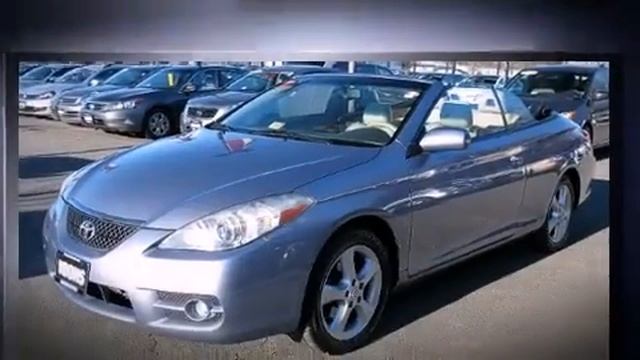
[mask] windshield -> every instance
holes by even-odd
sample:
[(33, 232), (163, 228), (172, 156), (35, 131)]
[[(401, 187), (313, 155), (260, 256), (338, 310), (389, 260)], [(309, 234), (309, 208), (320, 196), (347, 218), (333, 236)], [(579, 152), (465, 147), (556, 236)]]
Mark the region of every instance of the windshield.
[(494, 85), (497, 81), (497, 77), (488, 77), (477, 76), (475, 77), (470, 77), (463, 80), (457, 84), (457, 87), (467, 87), (471, 88), (480, 87), (490, 87)]
[(229, 84), (226, 89), (232, 91), (260, 92), (265, 90), (272, 84), (274, 79), (277, 75), (277, 73), (266, 72), (262, 71), (253, 72), (246, 75)]
[(43, 66), (45, 67), (39, 67), (31, 70), (25, 73), (21, 78), (21, 79), (26, 80), (31, 80), (38, 81), (46, 79), (47, 77), (53, 73), (55, 69), (52, 67)]
[(549, 71), (523, 70), (507, 83), (506, 89), (520, 96), (536, 96), (558, 94), (574, 94), (581, 97), (587, 89), (591, 78), (591, 74), (565, 71)]
[(301, 81), (290, 80), (270, 90), (231, 113), (219, 124), (213, 123), (208, 127), (227, 127), (234, 131), (260, 133), (269, 136), (279, 136), (301, 138), (310, 141), (318, 141), (363, 146), (382, 146), (390, 142), (428, 84), (408, 85), (402, 83), (372, 79), (353, 78), (314, 78)]
[(125, 86), (132, 86), (138, 83), (151, 73), (154, 70), (150, 68), (129, 68), (122, 70), (115, 75), (108, 79), (104, 84), (108, 85)]
[(62, 76), (55, 81), (57, 83), (64, 83), (75, 84), (84, 82), (92, 76), (97, 72), (95, 69), (85, 68), (79, 68), (71, 71)]
[(98, 83), (102, 83), (116, 74), (124, 68), (120, 67), (110, 67), (102, 70), (93, 76), (92, 81), (97, 81)]
[(151, 88), (156, 89), (172, 89), (179, 88), (188, 81), (195, 72), (195, 69), (175, 69), (165, 69), (158, 72), (141, 82), (137, 87)]

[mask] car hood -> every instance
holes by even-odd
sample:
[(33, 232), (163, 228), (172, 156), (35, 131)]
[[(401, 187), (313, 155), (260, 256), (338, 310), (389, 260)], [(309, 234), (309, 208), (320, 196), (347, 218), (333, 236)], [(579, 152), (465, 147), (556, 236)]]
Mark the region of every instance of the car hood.
[(250, 100), (258, 95), (257, 93), (244, 92), (232, 91), (224, 91), (214, 95), (198, 97), (190, 100), (188, 104), (191, 106), (216, 107), (226, 107), (226, 106), (239, 104), (244, 102)]
[(75, 89), (65, 92), (65, 95), (77, 97), (94, 96), (100, 93), (111, 91), (122, 88), (122, 86), (110, 85), (100, 85), (92, 87), (88, 86)]
[(164, 90), (148, 88), (143, 88), (136, 87), (132, 88), (127, 88), (117, 89), (104, 94), (93, 97), (93, 100), (98, 101), (110, 102), (117, 101), (122, 101), (137, 97), (169, 91), (170, 90)]
[(543, 104), (549, 108), (556, 111), (561, 112), (575, 111), (576, 110), (585, 103), (585, 99), (581, 98), (575, 98), (566, 96), (558, 95), (545, 95), (547, 96), (521, 97), (524, 103), (529, 106), (538, 106)]
[(31, 87), (43, 83), (43, 81), (37, 80), (19, 80), (19, 88), (21, 89)]
[(23, 89), (23, 93), (31, 95), (36, 95), (46, 93), (52, 91), (54, 91), (59, 94), (60, 92), (77, 87), (83, 85), (77, 84), (51, 83), (48, 83), (46, 84), (42, 84), (31, 86), (25, 89)]
[(290, 192), (301, 186), (325, 176), (344, 170), (370, 160), (379, 152), (378, 148), (344, 146), (236, 133), (224, 133), (207, 129), (202, 129), (188, 134), (156, 141), (105, 159), (87, 171), (65, 194), (67, 200), (83, 208), (113, 217), (138, 221), (151, 228), (176, 229), (203, 216), (233, 205), (243, 203), (266, 196)]

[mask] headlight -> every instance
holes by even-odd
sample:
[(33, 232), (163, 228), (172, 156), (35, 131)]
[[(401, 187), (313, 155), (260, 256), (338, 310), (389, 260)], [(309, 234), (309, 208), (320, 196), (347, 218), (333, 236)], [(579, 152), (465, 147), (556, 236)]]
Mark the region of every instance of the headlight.
[(54, 97), (56, 93), (53, 91), (49, 91), (51, 92), (44, 93), (38, 96), (38, 99), (49, 99)]
[(576, 112), (577, 111), (571, 111), (567, 112), (563, 112), (560, 114), (572, 120), (575, 120)]
[(110, 106), (109, 105), (109, 110), (119, 110), (132, 109), (136, 107), (138, 102), (137, 100), (130, 100), (128, 101), (127, 101), (115, 103)]
[(304, 196), (292, 194), (271, 197), (232, 207), (196, 221), (176, 231), (158, 245), (160, 249), (178, 249), (208, 251), (217, 251), (235, 248), (246, 244), (277, 228), (282, 225), (294, 220), (313, 204), (313, 199)]

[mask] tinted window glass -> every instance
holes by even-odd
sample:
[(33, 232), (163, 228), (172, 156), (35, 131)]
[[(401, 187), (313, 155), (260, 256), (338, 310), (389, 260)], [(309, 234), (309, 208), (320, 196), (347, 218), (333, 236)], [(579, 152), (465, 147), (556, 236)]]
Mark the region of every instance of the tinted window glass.
[(195, 71), (194, 69), (187, 69), (172, 68), (168, 69), (165, 69), (158, 72), (141, 82), (137, 87), (142, 87), (160, 89), (173, 89), (178, 88), (185, 84), (191, 77)]

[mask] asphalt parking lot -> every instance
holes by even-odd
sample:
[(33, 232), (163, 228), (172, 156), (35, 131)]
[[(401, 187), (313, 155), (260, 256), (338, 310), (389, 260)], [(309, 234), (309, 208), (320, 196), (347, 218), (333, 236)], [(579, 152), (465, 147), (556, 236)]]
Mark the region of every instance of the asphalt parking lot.
[[(516, 242), (416, 283), (394, 294), (385, 314), (375, 342), (347, 356), (353, 359), (541, 359), (604, 359), (608, 355), (609, 258), (609, 159), (603, 152), (599, 160), (591, 198), (575, 214), (572, 225), (573, 245), (551, 256), (536, 253), (526, 242)], [(42, 119), (23, 117), (20, 121), (20, 198), (19, 202), (20, 240), (19, 279), (8, 279), (8, 298), (7, 309), (15, 320), (13, 332), (21, 359), (63, 358), (146, 359), (204, 358), (221, 359), (315, 359), (324, 357), (303, 343), (294, 343), (285, 335), (234, 345), (222, 346), (181, 341), (152, 335), (134, 326), (88, 313), (67, 301), (45, 274), (40, 231), (45, 211), (57, 194), (58, 187), (67, 174), (95, 159), (147, 140), (110, 134)]]

